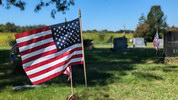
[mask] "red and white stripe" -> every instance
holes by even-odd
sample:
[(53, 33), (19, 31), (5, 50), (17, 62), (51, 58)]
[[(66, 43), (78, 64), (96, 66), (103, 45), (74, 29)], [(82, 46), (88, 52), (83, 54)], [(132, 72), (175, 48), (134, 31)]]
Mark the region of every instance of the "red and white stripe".
[(68, 75), (68, 80), (70, 80), (72, 76), (70, 75), (72, 74), (71, 71), (71, 69), (72, 71), (71, 66), (68, 66), (64, 72), (64, 74)]
[(19, 47), (20, 54), (22, 59), (23, 68), (33, 84), (38, 84), (44, 82), (53, 78), (63, 73), (67, 67), (76, 64), (83, 64), (82, 44), (81, 43), (75, 44), (71, 46), (60, 51), (58, 51), (53, 40), (51, 28), (49, 27), (43, 27), (45, 28), (41, 28), (34, 30), (21, 33), (15, 35), (18, 47)]
[(156, 50), (159, 50), (159, 37), (158, 33), (156, 33), (153, 41), (153, 44)]

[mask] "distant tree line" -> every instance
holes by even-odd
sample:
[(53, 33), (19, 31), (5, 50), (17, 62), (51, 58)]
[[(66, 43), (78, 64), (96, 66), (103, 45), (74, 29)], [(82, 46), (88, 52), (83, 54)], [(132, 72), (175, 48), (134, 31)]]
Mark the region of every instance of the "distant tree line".
[(125, 33), (123, 32), (128, 33), (134, 33), (134, 31), (132, 30), (120, 30), (116, 31), (106, 30), (107, 29), (103, 30), (99, 30), (93, 29), (95, 30), (86, 30), (82, 32), (87, 33)]
[[(16, 24), (8, 22), (5, 24), (0, 24), (0, 32), (3, 33), (8, 33), (6, 32), (11, 33), (18, 33), (27, 31), (42, 27), (47, 26), (45, 25), (36, 25), (22, 26), (14, 25)], [(123, 30), (113, 31), (105, 29), (106, 30), (99, 30), (93, 29), (95, 30), (84, 30), (83, 33), (125, 33), (123, 32), (128, 33), (134, 33), (134, 31), (132, 30)]]
[(42, 27), (46, 26), (44, 25), (36, 25), (24, 26), (20, 26), (16, 25), (13, 23), (7, 22), (9, 23), (4, 24), (0, 24), (0, 32), (3, 33), (9, 32), (12, 33), (18, 33), (31, 30)]
[(178, 31), (178, 27), (174, 26), (167, 28), (167, 31)]

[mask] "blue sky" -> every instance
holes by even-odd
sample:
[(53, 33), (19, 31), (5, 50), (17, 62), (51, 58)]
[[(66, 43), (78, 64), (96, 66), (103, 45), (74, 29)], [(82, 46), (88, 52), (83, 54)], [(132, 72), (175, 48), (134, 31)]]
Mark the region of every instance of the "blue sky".
[(167, 22), (170, 26), (175, 25), (173, 26), (178, 26), (178, 14), (177, 12), (178, 8), (177, 3), (178, 5), (178, 0), (75, 0), (75, 6), (72, 6), (69, 11), (66, 12), (66, 14), (59, 13), (57, 14), (55, 19), (51, 18), (50, 15), (50, 11), (52, 7), (53, 6), (46, 8), (42, 9), (39, 13), (35, 13), (32, 8), (34, 8), (37, 2), (34, 1), (38, 1), (36, 0), (31, 0), (34, 2), (29, 2), (31, 1), (29, 0), (27, 2), (26, 10), (25, 11), (21, 11), (17, 8), (12, 7), (12, 8), (8, 10), (1, 7), (0, 8), (1, 15), (0, 16), (0, 24), (4, 24), (8, 22), (12, 22), (16, 24), (17, 25), (36, 25), (41, 24), (50, 25), (59, 23), (64, 22), (64, 20), (65, 16), (69, 21), (78, 17), (78, 8), (80, 8), (82, 12), (82, 18), (83, 30), (90, 30), (94, 29), (101, 30), (106, 29), (115, 31), (118, 30), (123, 29), (124, 24), (126, 28), (126, 29), (130, 29), (135, 30), (136, 27), (138, 23), (138, 20), (143, 12), (146, 17), (152, 5), (159, 5), (161, 6), (163, 11), (167, 17)]

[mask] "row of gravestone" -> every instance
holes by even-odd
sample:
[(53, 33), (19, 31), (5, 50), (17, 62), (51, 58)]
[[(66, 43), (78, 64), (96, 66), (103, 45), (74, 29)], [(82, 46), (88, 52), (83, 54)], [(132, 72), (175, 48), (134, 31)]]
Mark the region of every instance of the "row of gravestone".
[[(146, 47), (147, 43), (145, 39), (143, 38), (133, 38), (133, 47)], [(163, 46), (163, 39), (159, 39), (159, 46)]]
[[(127, 42), (127, 38), (124, 36), (125, 37), (118, 38), (114, 38), (114, 44), (113, 42), (114, 46), (114, 50), (126, 50), (128, 46)], [(133, 44), (133, 47), (146, 47), (147, 43), (146, 45), (146, 42), (144, 38), (133, 38), (133, 42), (132, 40)], [(161, 46), (163, 46), (163, 39), (159, 39), (160, 45)]]

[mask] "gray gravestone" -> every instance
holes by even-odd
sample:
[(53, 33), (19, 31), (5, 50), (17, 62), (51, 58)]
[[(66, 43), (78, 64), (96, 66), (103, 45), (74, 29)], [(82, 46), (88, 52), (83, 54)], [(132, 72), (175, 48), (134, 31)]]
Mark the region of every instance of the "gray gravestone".
[(127, 38), (123, 37), (119, 38), (114, 38), (114, 50), (117, 50), (115, 51), (120, 50), (126, 50), (128, 46), (127, 43)]
[(164, 44), (163, 39), (159, 39), (159, 46), (163, 46), (164, 45), (163, 42)]
[(145, 47), (145, 42), (144, 38), (133, 38), (133, 47)]

